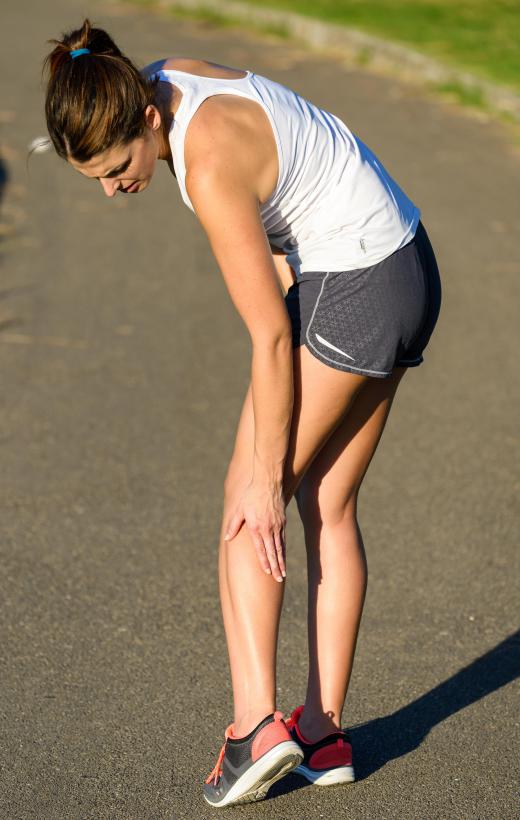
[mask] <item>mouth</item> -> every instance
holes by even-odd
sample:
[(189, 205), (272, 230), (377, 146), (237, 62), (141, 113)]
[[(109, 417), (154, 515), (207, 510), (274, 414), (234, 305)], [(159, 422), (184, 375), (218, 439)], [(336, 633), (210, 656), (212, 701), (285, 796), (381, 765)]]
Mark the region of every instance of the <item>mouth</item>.
[(125, 188), (120, 188), (121, 192), (126, 193), (131, 193), (136, 192), (137, 188), (139, 185), (139, 180), (137, 180)]

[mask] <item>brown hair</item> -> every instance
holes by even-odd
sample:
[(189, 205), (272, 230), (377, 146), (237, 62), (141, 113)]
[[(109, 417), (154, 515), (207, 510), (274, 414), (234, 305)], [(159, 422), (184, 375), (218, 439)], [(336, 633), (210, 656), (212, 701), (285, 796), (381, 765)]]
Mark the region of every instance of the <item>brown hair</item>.
[[(45, 107), (46, 120), (50, 138), (59, 156), (85, 162), (107, 149), (127, 143), (143, 135), (145, 128), (144, 112), (147, 106), (154, 103), (157, 81), (150, 81), (143, 77), (131, 61), (120, 51), (111, 38), (103, 29), (92, 27), (89, 20), (85, 19), (81, 28), (63, 35), (61, 40), (49, 40), (57, 45), (44, 61), (44, 67), (48, 72)], [(71, 50), (87, 48), (91, 52), (72, 59)]]

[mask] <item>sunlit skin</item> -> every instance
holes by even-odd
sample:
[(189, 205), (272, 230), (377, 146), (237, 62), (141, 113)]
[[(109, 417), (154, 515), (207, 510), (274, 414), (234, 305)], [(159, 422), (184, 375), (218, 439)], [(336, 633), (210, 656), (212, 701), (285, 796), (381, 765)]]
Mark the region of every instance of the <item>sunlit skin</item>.
[(158, 108), (150, 104), (145, 111), (146, 128), (143, 136), (130, 142), (116, 146), (95, 156), (85, 163), (80, 163), (71, 158), (67, 161), (80, 173), (91, 179), (98, 179), (107, 197), (114, 197), (118, 191), (122, 193), (138, 193), (148, 187), (156, 167), (157, 160), (166, 160), (173, 169), (171, 151), (163, 126), (168, 123), (168, 115), (162, 116)]

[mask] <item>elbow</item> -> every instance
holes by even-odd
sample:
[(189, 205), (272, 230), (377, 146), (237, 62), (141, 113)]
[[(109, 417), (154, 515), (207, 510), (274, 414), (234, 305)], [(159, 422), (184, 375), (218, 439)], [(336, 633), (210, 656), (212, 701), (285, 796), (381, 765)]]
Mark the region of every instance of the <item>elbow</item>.
[(252, 351), (253, 359), (260, 360), (265, 360), (271, 362), (285, 362), (292, 361), (292, 353), (293, 349), (292, 340), (292, 336), (284, 334), (285, 335), (271, 336), (269, 338), (257, 339), (253, 340), (253, 346)]
[(257, 350), (277, 352), (292, 352), (292, 329), (290, 325), (288, 327), (280, 328), (279, 330), (253, 335), (252, 340), (253, 350)]

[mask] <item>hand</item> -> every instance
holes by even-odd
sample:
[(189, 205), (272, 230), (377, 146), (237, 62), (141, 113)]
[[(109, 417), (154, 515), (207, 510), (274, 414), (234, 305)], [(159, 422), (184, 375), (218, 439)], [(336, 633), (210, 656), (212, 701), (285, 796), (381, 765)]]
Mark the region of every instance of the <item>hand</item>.
[(263, 570), (268, 574), (272, 574), (275, 579), (280, 582), (286, 577), (285, 558), (285, 529), (286, 523), (285, 504), (282, 487), (261, 482), (251, 481), (244, 491), (234, 512), (228, 522), (225, 531), (225, 540), (229, 541), (236, 537), (244, 521), (250, 534)]

